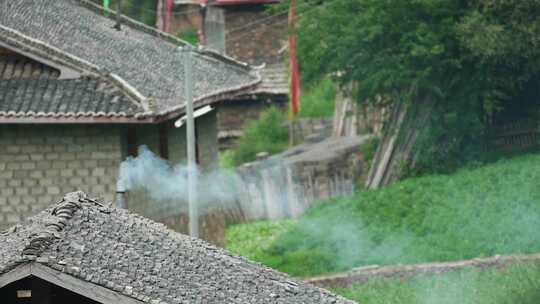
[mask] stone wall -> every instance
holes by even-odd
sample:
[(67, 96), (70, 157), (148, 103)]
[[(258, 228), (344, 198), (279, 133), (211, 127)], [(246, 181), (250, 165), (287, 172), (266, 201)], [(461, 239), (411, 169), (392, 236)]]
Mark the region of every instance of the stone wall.
[(227, 8), (225, 12), (225, 25), (227, 34), (226, 39), (226, 53), (234, 58), (254, 64), (258, 64), (265, 63), (270, 64), (283, 61), (283, 49), (287, 44), (288, 18), (288, 14), (283, 14), (270, 18), (263, 5), (246, 5)]
[(273, 156), (268, 159), (245, 165), (237, 170), (238, 175), (237, 184), (240, 195), (236, 210), (229, 215), (235, 221), (246, 221), (295, 217), (317, 202), (331, 198), (351, 195), (355, 189), (355, 185), (361, 181), (367, 173), (368, 168), (360, 152), (360, 146), (368, 141), (369, 136), (355, 137), (332, 138), (316, 143), (307, 143), (293, 148), (281, 154)]
[(305, 141), (318, 141), (331, 136), (332, 134), (333, 122), (333, 118), (301, 118), (296, 120), (293, 124), (294, 139), (295, 143), (301, 143)]
[(180, 37), (183, 32), (188, 31), (197, 31), (202, 29), (203, 23), (203, 19), (200, 10), (200, 5), (178, 5), (174, 7), (173, 15), (171, 19), (170, 28), (169, 32), (176, 36)]
[(364, 284), (373, 279), (381, 279), (398, 278), (403, 281), (419, 276), (439, 276), (450, 272), (467, 271), (474, 269), (478, 271), (487, 271), (495, 269), (500, 271), (517, 264), (523, 265), (527, 263), (538, 263), (540, 260), (540, 253), (525, 255), (503, 256), (498, 255), (486, 258), (478, 258), (467, 260), (444, 262), (390, 266), (382, 266), (374, 265), (355, 268), (347, 272), (336, 273), (308, 278), (303, 278), (305, 282), (319, 287), (328, 289), (337, 288), (349, 288), (354, 285)]
[[(199, 217), (199, 237), (217, 246), (223, 247), (225, 242), (225, 217), (223, 213), (219, 211), (220, 212), (206, 213)], [(174, 215), (165, 217), (160, 219), (161, 222), (171, 229), (187, 235), (189, 234), (189, 217), (185, 214), (178, 215)]]
[(65, 193), (78, 190), (82, 190), (92, 195), (102, 195), (105, 200), (112, 201), (114, 197), (118, 167), (121, 159), (120, 135), (121, 127), (80, 125), (1, 125), (0, 130), (0, 229), (13, 225), (24, 218), (40, 211), (55, 202)]

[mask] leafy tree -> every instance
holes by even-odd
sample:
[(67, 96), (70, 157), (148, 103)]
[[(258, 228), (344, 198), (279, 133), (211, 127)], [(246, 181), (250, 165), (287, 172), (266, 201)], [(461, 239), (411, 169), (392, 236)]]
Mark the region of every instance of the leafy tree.
[[(438, 164), (445, 159), (464, 156), (462, 150), (473, 149), (478, 154), (487, 130), (487, 118), (503, 107), (510, 106), (523, 96), (523, 92), (538, 86), (540, 72), (540, 18), (540, 0), (337, 0), (316, 1), (312, 0), (296, 0), (299, 12), (297, 35), (301, 67), (304, 80), (314, 81), (330, 73), (339, 73), (341, 82), (357, 81), (358, 87), (357, 97), (360, 102), (375, 100), (379, 95), (392, 102), (410, 102), (427, 96), (435, 106), (431, 124), (424, 129), (419, 142), (428, 153), (426, 158)], [(456, 161), (456, 165), (462, 164), (463, 159)], [(284, 1), (282, 8), (289, 2)]]

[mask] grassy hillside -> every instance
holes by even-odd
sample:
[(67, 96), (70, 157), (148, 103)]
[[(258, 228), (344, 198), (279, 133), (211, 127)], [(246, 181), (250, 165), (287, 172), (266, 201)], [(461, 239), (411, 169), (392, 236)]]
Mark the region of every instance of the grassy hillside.
[[(540, 159), (540, 155), (528, 155), (505, 160), (478, 168), (463, 169), (449, 176), (427, 176), (405, 180), (381, 190), (360, 192), (353, 197), (325, 202), (310, 210), (296, 221), (289, 221), (281, 225), (273, 223), (249, 224), (229, 227), (227, 233), (227, 247), (234, 252), (261, 262), (269, 266), (296, 276), (305, 276), (346, 270), (356, 266), (377, 264), (383, 265), (456, 260), (501, 254), (540, 252)], [(266, 238), (256, 238), (260, 230), (264, 231)], [(250, 242), (245, 242), (245, 235), (251, 235)]]
[(360, 303), (379, 304), (392, 304), (396, 303), (405, 304), (453, 304), (457, 303), (464, 304), (535, 304), (540, 302), (540, 265), (536, 263), (529, 263), (515, 265), (503, 270), (493, 269), (482, 271), (471, 269), (434, 276), (421, 276), (408, 280), (398, 278), (388, 279), (381, 278), (371, 279), (369, 282), (346, 289), (336, 289), (335, 292)]

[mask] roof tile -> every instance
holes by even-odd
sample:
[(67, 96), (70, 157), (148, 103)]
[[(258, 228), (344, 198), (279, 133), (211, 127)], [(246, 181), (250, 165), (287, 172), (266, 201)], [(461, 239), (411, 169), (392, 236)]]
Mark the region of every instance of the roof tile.
[(353, 303), (316, 287), (291, 279), (286, 275), (228, 253), (203, 241), (179, 234), (159, 224), (125, 210), (106, 207), (91, 199), (81, 192), (67, 194), (58, 204), (0, 235), (0, 275), (22, 264), (37, 262), (85, 281), (94, 283), (147, 303), (274, 303)]
[[(183, 81), (183, 53), (178, 50), (182, 42), (171, 37), (164, 39), (166, 34), (144, 28), (144, 26), (126, 19), (121, 31), (114, 29), (115, 19), (101, 15), (98, 9), (88, 9), (93, 6), (83, 0), (14, 0), (0, 2), (0, 25), (14, 30), (18, 33), (42, 42), (45, 44), (98, 67), (102, 70), (118, 75), (143, 95), (155, 100), (155, 113), (162, 114), (182, 108), (184, 104)], [(250, 87), (259, 82), (260, 78), (251, 73), (250, 69), (219, 56), (210, 56), (203, 52), (197, 52), (194, 61), (195, 100), (199, 100), (224, 93)], [(9, 33), (11, 39), (17, 39), (13, 33)], [(36, 43), (33, 48), (44, 47)], [(0, 34), (0, 41), (4, 38)]]

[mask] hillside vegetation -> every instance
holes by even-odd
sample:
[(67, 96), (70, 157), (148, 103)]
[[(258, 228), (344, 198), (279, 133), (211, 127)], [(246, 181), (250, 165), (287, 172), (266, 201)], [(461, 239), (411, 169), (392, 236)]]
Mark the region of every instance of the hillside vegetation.
[(448, 273), (436, 276), (424, 275), (405, 281), (399, 278), (386, 279), (382, 278), (374, 278), (364, 284), (360, 284), (346, 289), (336, 289), (335, 292), (360, 303), (379, 304), (391, 304), (395, 303), (406, 304), (453, 304), (457, 303), (464, 304), (536, 304), (540, 298), (540, 263), (520, 263), (501, 270), (493, 268), (485, 271), (481, 271), (477, 269), (471, 269)]
[[(481, 167), (462, 169), (451, 175), (435, 175), (409, 179), (377, 191), (362, 191), (351, 197), (324, 202), (313, 208), (297, 220), (278, 223), (259, 223), (230, 226), (227, 231), (226, 247), (234, 252), (295, 276), (306, 276), (346, 270), (356, 266), (377, 264), (382, 265), (458, 260), (498, 254), (527, 253), (540, 251), (540, 195), (540, 155), (527, 155), (504, 160)], [(251, 242), (244, 241), (247, 234)], [(259, 238), (262, 233), (265, 237)]]

